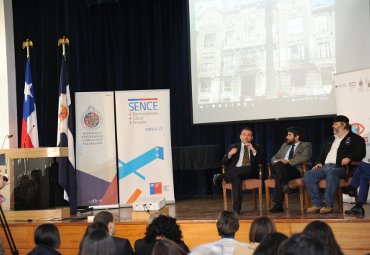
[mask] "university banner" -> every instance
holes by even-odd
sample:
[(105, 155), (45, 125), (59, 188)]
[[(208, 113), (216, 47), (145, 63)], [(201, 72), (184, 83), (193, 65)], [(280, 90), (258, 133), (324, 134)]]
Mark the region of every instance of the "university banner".
[[(360, 135), (365, 139), (366, 145), (366, 156), (364, 160), (370, 164), (370, 140), (369, 142), (370, 133), (370, 68), (365, 70), (363, 70), (337, 74), (334, 77), (334, 84), (336, 97), (337, 111), (338, 114), (346, 115), (350, 120), (352, 127), (352, 131)], [(344, 195), (344, 202), (354, 202), (354, 198), (350, 198), (348, 195)], [(370, 195), (368, 198), (368, 202), (370, 202)]]
[(75, 92), (76, 104), (76, 163), (78, 192), (77, 197), (79, 206), (104, 206), (108, 205), (117, 206), (118, 202), (117, 170), (116, 147), (114, 108), (114, 96), (113, 92)]
[(170, 113), (169, 90), (144, 90), (140, 91), (123, 91), (115, 92), (116, 112), (117, 143), (118, 149), (118, 170), (119, 188), (120, 206), (129, 206), (140, 197), (148, 198), (152, 196), (161, 196), (165, 198), (167, 203), (174, 203), (174, 197), (171, 147), (170, 132)]

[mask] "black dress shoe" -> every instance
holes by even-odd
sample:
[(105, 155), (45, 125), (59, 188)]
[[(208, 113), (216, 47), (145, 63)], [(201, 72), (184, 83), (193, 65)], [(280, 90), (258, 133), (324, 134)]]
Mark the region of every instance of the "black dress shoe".
[(279, 204), (275, 204), (269, 211), (271, 213), (285, 212), (284, 211), (284, 210), (283, 206)]
[(347, 187), (347, 192), (350, 197), (356, 197), (357, 193), (357, 189), (351, 186)]
[(354, 208), (353, 206), (350, 210), (346, 210), (345, 213), (345, 214), (350, 215), (359, 215), (364, 216), (365, 213), (363, 207), (354, 206)]
[(222, 174), (214, 174), (213, 177), (213, 181), (214, 185), (218, 186), (219, 185), (221, 184), (223, 178)]

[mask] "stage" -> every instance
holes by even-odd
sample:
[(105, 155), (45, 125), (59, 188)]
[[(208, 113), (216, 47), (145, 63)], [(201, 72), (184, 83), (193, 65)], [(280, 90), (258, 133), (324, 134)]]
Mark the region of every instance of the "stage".
[[(338, 213), (337, 203), (333, 213), (324, 215), (301, 213), (299, 207), (298, 194), (290, 194), (290, 208), (283, 213), (271, 214), (267, 212), (264, 204), (263, 212), (254, 211), (251, 195), (245, 194), (243, 198), (243, 207), (240, 217), (240, 228), (235, 238), (240, 241), (248, 242), (248, 235), (251, 222), (254, 218), (264, 215), (271, 217), (274, 221), (278, 231), (288, 235), (302, 231), (305, 226), (310, 222), (314, 220), (322, 220), (326, 222), (331, 226), (340, 245), (346, 254), (365, 254), (370, 252), (370, 205), (365, 205), (365, 211), (369, 214), (364, 217), (348, 217)], [(223, 203), (221, 195), (212, 198), (196, 197), (190, 199), (178, 200), (174, 205), (167, 205), (163, 211), (164, 213), (176, 218), (181, 227), (185, 243), (191, 248), (203, 243), (214, 241), (219, 239), (215, 224), (217, 215), (223, 208)], [(90, 212), (79, 214), (71, 219), (43, 218), (41, 214), (39, 219), (31, 222), (23, 221), (9, 221), (10, 228), (14, 238), (17, 248), (21, 254), (26, 254), (34, 246), (33, 239), (33, 233), (35, 228), (40, 224), (47, 222), (51, 222), (58, 226), (61, 237), (61, 246), (59, 250), (63, 254), (77, 254), (79, 243), (84, 233), (87, 224), (87, 217), (95, 214), (100, 211), (96, 210)], [(136, 239), (143, 237), (146, 228), (147, 220), (132, 220), (132, 208), (122, 208), (118, 209), (109, 209), (114, 215), (116, 222), (116, 236), (120, 236), (128, 238), (132, 245)], [(7, 253), (10, 254), (4, 233), (1, 231), (0, 236)], [(344, 204), (344, 211), (354, 205), (348, 204)], [(146, 217), (156, 217), (155, 213)]]

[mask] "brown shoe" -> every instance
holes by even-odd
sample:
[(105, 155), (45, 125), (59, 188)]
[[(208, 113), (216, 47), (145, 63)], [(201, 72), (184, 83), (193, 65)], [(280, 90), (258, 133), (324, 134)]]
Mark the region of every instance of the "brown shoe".
[(309, 213), (318, 213), (322, 208), (319, 206), (314, 205), (306, 209), (306, 212)]
[(325, 206), (321, 208), (319, 212), (321, 213), (319, 214), (324, 214), (332, 212), (332, 208), (329, 206), (325, 205)]

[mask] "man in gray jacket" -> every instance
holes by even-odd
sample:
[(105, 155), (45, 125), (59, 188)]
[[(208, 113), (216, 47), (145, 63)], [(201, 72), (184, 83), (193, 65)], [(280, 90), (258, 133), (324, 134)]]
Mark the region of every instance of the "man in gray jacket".
[(303, 163), (307, 162), (311, 160), (312, 152), (312, 147), (311, 143), (307, 142), (303, 142), (300, 140), (302, 131), (299, 127), (289, 127), (287, 130), (287, 142), (283, 144), (277, 153), (272, 157), (271, 162), (273, 165), (273, 177), (275, 180), (275, 189), (273, 197), (274, 205), (269, 211), (272, 213), (283, 212), (284, 210), (283, 205), (284, 193), (290, 193), (290, 188), (287, 183), (291, 180), (299, 178), (302, 176), (303, 168)]

